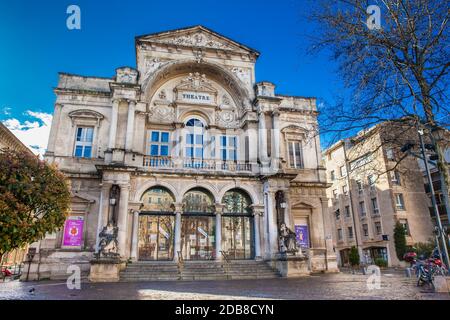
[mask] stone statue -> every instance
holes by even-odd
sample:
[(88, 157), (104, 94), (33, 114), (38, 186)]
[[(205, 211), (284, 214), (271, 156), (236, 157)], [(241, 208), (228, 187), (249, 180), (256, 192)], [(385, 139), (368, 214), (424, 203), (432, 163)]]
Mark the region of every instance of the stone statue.
[(285, 223), (282, 223), (280, 227), (280, 252), (285, 253), (292, 253), (294, 256), (299, 250), (298, 246), (297, 248), (296, 234), (291, 230), (287, 227)]
[(99, 243), (99, 250), (96, 256), (97, 260), (102, 257), (109, 258), (115, 258), (119, 257), (117, 235), (118, 237), (118, 227), (113, 226), (112, 223), (108, 223), (108, 225), (103, 228), (99, 235), (100, 238)]

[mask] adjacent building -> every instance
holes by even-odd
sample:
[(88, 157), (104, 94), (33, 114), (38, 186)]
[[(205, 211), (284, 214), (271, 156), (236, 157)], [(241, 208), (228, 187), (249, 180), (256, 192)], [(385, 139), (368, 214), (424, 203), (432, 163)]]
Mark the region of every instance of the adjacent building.
[(201, 26), (135, 37), (136, 67), (119, 67), (112, 78), (92, 77), (61, 73), (55, 92), (56, 100), (48, 147), (44, 159), (55, 164), (70, 178), (72, 198), (71, 211), (63, 229), (35, 244), (37, 251), (29, 278), (54, 278), (66, 275), (67, 265), (78, 264), (84, 273), (89, 271), (89, 263), (98, 247), (99, 233), (106, 224), (118, 225), (118, 250), (123, 260), (136, 261), (221, 260), (225, 254), (229, 259), (265, 260), (269, 262), (280, 254), (279, 227), (283, 222), (296, 233), (298, 242), (308, 253), (310, 271), (336, 271), (336, 262), (332, 242), (328, 208), (326, 171), (321, 164), (320, 140), (316, 134), (317, 114), (315, 98), (276, 95), (274, 83), (255, 81), (255, 64), (259, 55), (257, 51)]
[[(4, 124), (0, 122), (0, 153), (4, 149), (9, 149), (33, 155), (33, 152), (20, 141)], [(13, 268), (13, 273), (20, 269), (21, 264), (25, 260), (25, 256), (27, 248), (23, 248), (21, 249), (17, 249), (7, 253), (0, 257), (0, 266), (5, 267)]]
[(332, 184), (327, 190), (329, 200), (329, 212), (333, 226), (333, 241), (339, 264), (343, 266), (348, 264), (350, 248), (355, 245), (359, 250), (362, 263), (371, 264), (377, 259), (384, 259), (390, 267), (401, 264), (396, 254), (393, 236), (394, 227), (397, 221), (403, 225), (406, 231), (408, 245), (433, 239), (433, 226), (429, 210), (429, 202), (423, 183), (423, 175), (416, 158), (403, 154), (400, 149), (406, 142), (417, 139), (417, 132), (397, 126), (391, 123), (384, 123), (361, 132), (352, 138), (338, 142), (322, 153), (327, 172), (328, 181)]

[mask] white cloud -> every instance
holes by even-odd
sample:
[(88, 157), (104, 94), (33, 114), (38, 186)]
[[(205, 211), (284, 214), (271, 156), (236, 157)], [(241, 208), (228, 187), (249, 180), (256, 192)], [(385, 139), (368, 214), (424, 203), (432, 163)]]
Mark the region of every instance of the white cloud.
[(26, 115), (30, 118), (22, 123), (18, 119), (12, 118), (3, 121), (3, 124), (27, 146), (36, 154), (38, 154), (42, 157), (46, 150), (49, 136), (52, 118), (51, 114), (40, 112), (26, 111)]
[(11, 115), (11, 108), (9, 107), (3, 107), (1, 111), (0, 110), (0, 114), (7, 115)]

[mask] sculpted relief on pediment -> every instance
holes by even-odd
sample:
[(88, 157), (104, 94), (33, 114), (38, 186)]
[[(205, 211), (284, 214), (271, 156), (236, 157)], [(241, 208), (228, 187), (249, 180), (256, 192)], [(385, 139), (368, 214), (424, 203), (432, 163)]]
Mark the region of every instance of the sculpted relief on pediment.
[(151, 39), (155, 42), (175, 45), (184, 46), (201, 47), (215, 49), (232, 50), (236, 51), (238, 48), (230, 44), (220, 40), (213, 36), (205, 33), (201, 31), (199, 32), (177, 36), (157, 39)]

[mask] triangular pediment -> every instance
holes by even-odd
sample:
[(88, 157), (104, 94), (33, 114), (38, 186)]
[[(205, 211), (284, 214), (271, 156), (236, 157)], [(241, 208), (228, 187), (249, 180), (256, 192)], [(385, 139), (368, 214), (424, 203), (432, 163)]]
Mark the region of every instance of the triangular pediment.
[(238, 52), (244, 54), (251, 54), (260, 55), (257, 51), (219, 34), (203, 26), (195, 26), (192, 27), (146, 35), (135, 37), (139, 41), (146, 42), (161, 43), (171, 45), (189, 47), (223, 50), (227, 51)]

